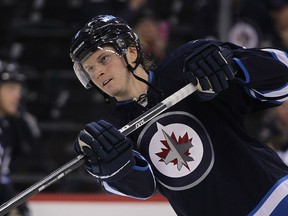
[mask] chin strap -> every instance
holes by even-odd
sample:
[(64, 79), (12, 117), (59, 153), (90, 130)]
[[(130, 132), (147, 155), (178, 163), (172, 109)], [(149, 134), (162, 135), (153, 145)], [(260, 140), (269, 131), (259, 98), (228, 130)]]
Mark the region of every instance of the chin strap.
[(98, 87), (97, 87), (91, 80), (90, 83), (99, 93), (103, 95), (105, 102), (106, 103), (110, 103), (111, 102), (110, 99), (112, 98)]
[(131, 72), (136, 79), (146, 84), (147, 85), (157, 93), (162, 96), (163, 94), (162, 90), (160, 90), (153, 86), (151, 83), (144, 79), (138, 76), (133, 72), (135, 71), (132, 72), (131, 70)]
[[(144, 79), (138, 76), (134, 73), (135, 69), (140, 65), (140, 61), (138, 60), (133, 68), (128, 62), (126, 55), (125, 55), (123, 56), (127, 66), (128, 71), (130, 71), (135, 78), (140, 81), (144, 83), (152, 89), (157, 93), (162, 96), (163, 94), (162, 90), (160, 90), (153, 86), (151, 83)], [(144, 69), (147, 74), (149, 73)]]

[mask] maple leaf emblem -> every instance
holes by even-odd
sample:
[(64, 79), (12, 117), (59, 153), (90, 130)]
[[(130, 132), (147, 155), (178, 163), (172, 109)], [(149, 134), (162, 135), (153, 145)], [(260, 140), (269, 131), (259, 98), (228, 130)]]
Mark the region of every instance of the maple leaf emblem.
[(167, 148), (161, 148), (161, 152), (156, 153), (157, 156), (160, 157), (160, 161), (164, 162), (165, 164), (172, 163), (175, 165), (177, 165), (177, 169), (180, 171), (183, 166), (184, 165), (189, 171), (190, 169), (187, 162), (190, 161), (194, 161), (193, 157), (188, 156), (190, 155), (189, 150), (192, 146), (193, 148), (192, 141), (192, 137), (190, 140), (188, 137), (188, 133), (186, 132), (182, 138), (180, 135), (178, 141), (173, 131), (171, 136), (170, 136), (162, 129), (163, 134), (165, 138), (165, 140), (161, 140), (161, 143)]

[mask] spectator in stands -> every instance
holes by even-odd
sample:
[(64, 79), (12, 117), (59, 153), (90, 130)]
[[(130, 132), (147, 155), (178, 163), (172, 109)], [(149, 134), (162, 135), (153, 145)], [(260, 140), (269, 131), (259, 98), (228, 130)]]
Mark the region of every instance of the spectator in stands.
[(286, 52), (288, 49), (288, 0), (269, 0), (268, 3), (268, 7), (270, 8), (271, 16), (274, 22), (274, 29), (272, 36), (271, 34), (271, 39), (272, 45), (285, 50)]
[(288, 164), (288, 101), (281, 106), (272, 109), (265, 113), (264, 117), (263, 118), (263, 125), (261, 131), (260, 129), (259, 138), (262, 140), (276, 151), (285, 163)]
[(167, 43), (169, 36), (169, 27), (168, 23), (159, 19), (154, 15), (152, 11), (147, 9), (138, 14), (137, 18), (135, 17), (137, 21), (134, 26), (133, 28), (137, 34), (142, 44), (143, 48), (143, 51), (151, 60), (152, 58), (155, 63), (159, 63), (165, 57), (166, 53)]
[[(21, 164), (15, 164), (18, 156), (28, 155), (32, 151), (33, 145), (35, 145), (40, 136), (40, 132), (35, 119), (32, 115), (20, 109), (22, 94), (23, 83), (25, 78), (23, 74), (19, 73), (15, 64), (2, 61), (0, 61), (0, 204), (4, 203), (17, 194), (10, 176), (10, 169), (12, 165), (17, 166)], [(25, 202), (7, 215), (12, 216), (26, 216), (30, 215), (29, 208)]]
[(150, 7), (151, 6), (147, 3), (150, 1), (144, 0), (129, 0), (125, 2), (120, 11), (116, 12), (117, 15), (127, 20), (132, 24), (130, 25), (134, 25), (138, 22), (136, 20), (139, 14), (141, 14), (143, 10), (145, 10)]

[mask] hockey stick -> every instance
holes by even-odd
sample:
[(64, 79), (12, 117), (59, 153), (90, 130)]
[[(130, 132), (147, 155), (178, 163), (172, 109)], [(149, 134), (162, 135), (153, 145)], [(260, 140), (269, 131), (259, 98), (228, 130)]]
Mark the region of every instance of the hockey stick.
[[(80, 166), (84, 164), (84, 155), (80, 155), (75, 158), (50, 174), (46, 177), (41, 180), (25, 190), (14, 197), (0, 206), (0, 216), (3, 216), (14, 208), (18, 206), (34, 195), (40, 192), (56, 182), (63, 177)], [(182, 88), (153, 107), (123, 127), (118, 131), (122, 132), (126, 136), (128, 135), (167, 109), (171, 107), (185, 98), (197, 90), (197, 88), (191, 84), (188, 84)]]

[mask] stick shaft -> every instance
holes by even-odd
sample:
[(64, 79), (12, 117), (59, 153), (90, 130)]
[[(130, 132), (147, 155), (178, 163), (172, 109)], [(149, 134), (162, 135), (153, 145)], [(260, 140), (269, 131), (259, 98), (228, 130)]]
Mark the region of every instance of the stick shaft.
[(188, 84), (170, 96), (141, 115), (123, 127), (118, 131), (122, 132), (126, 137), (128, 135), (158, 115), (164, 111), (171, 107), (191, 94), (197, 90), (197, 88), (191, 84)]
[[(75, 158), (64, 165), (33, 185), (17, 195), (11, 199), (0, 206), (0, 216), (3, 216), (14, 208), (25, 202), (29, 198), (45, 189), (49, 186), (53, 184), (65, 176), (72, 171), (84, 164), (84, 155), (80, 155)], [(126, 136), (128, 135), (164, 111), (171, 107), (191, 94), (197, 90), (197, 88), (191, 84), (188, 84), (161, 102), (150, 109), (126, 125), (119, 130), (122, 133)]]

